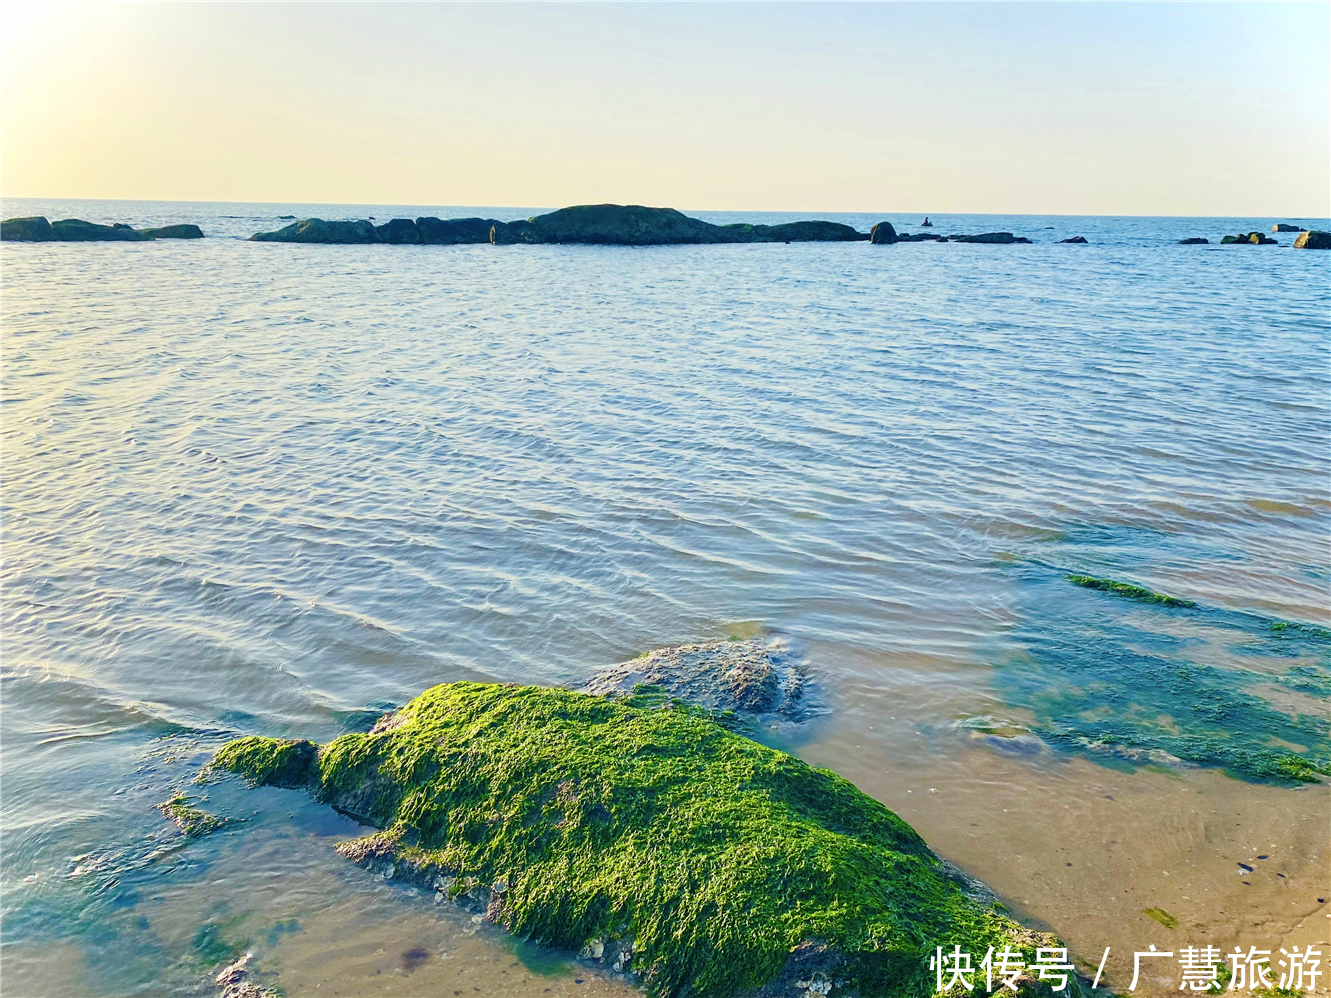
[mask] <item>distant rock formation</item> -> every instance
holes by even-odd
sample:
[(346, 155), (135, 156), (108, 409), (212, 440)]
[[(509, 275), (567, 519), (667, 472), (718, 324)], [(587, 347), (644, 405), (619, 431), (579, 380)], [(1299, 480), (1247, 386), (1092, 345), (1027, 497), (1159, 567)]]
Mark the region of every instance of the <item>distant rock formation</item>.
[(250, 237), (251, 241), (358, 244), (382, 242), (380, 235), (374, 225), (367, 220), (347, 221), (326, 221), (316, 218), (297, 221), (274, 232), (257, 233)]
[(1059, 243), (1072, 244), (1087, 244), (1089, 241), (1082, 236), (1076, 236), (1058, 241)]
[(925, 241), (944, 242), (948, 242), (948, 238), (942, 235), (933, 233), (897, 233), (896, 241), (901, 242), (921, 242)]
[(1331, 232), (1319, 230), (1305, 230), (1295, 239), (1294, 248), (1317, 249), (1331, 249)]
[(1271, 227), (1271, 232), (1304, 232), (1308, 231), (1306, 228), (1287, 223), (1279, 223)]
[(445, 245), (486, 242), (501, 244), (526, 243), (546, 244), (651, 245), (756, 242), (833, 241), (863, 240), (869, 238), (848, 225), (825, 221), (803, 221), (771, 225), (714, 225), (670, 209), (628, 205), (587, 205), (566, 208), (527, 220), (507, 222), (476, 218), (444, 220), (427, 216), (416, 220), (396, 219), (377, 227), (368, 222), (327, 222), (317, 219), (301, 220), (282, 229), (252, 236), (254, 241), (344, 243), (417, 243)]
[(1015, 237), (1011, 232), (992, 232), (973, 235), (949, 235), (949, 240), (953, 242), (996, 244), (1030, 243), (1032, 241), (1024, 237)]
[(0, 225), (0, 240), (7, 241), (139, 241), (166, 238), (202, 238), (203, 234), (197, 225), (187, 223), (141, 230), (136, 230), (124, 223), (105, 225), (77, 219), (67, 219), (51, 223), (44, 217), (37, 216), (4, 220)]
[(0, 241), (53, 241), (57, 238), (48, 220), (43, 216), (7, 219), (0, 223)]
[(1190, 237), (1179, 240), (1177, 244), (1184, 245), (1209, 245), (1209, 239), (1200, 237)]
[(873, 226), (870, 231), (870, 243), (875, 245), (888, 244), (894, 244), (900, 240), (894, 227), (889, 221), (881, 221)]
[(433, 245), (453, 245), (491, 242), (491, 232), (494, 226), (505, 224), (493, 219), (469, 218), (442, 220), (436, 217), (422, 217), (415, 220), (423, 243)]
[(418, 244), (422, 242), (421, 236), (416, 222), (410, 219), (403, 219), (399, 218), (375, 227), (381, 242), (392, 244)]
[(139, 230), (148, 239), (197, 239), (205, 237), (199, 226), (191, 223), (182, 223), (168, 226)]
[(1222, 238), (1221, 245), (1235, 244), (1278, 245), (1277, 241), (1268, 237), (1260, 232), (1254, 231), (1246, 234), (1240, 233), (1235, 236), (1226, 236)]

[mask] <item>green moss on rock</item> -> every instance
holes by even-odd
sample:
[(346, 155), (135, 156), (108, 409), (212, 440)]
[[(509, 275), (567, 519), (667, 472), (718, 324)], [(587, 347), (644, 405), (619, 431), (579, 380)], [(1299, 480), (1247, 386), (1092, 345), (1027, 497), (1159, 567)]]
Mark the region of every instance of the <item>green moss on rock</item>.
[(316, 796), (385, 830), (342, 847), (353, 859), (386, 858), (451, 898), (473, 897), (489, 919), (545, 944), (618, 955), (616, 970), (630, 965), (652, 995), (728, 995), (753, 990), (779, 977), (812, 950), (833, 958), (844, 987), (866, 995), (925, 995), (934, 989), (927, 956), (939, 945), (984, 953), (987, 947), (1052, 945), (1052, 937), (1028, 931), (942, 864), (904, 820), (842, 778), (724, 729), (703, 714), (647, 697), (624, 703), (564, 690), (456, 682), (429, 689), (366, 734), (348, 734), (314, 752), (309, 743), (247, 737), (222, 748), (213, 765), (265, 783), (305, 782)]
[(156, 806), (168, 818), (188, 837), (201, 837), (229, 824), (229, 819), (209, 814), (192, 805), (189, 797), (178, 795)]
[(225, 770), (242, 776), (254, 783), (284, 787), (301, 787), (310, 779), (317, 757), (317, 747), (310, 741), (249, 737), (229, 742), (216, 756), (211, 764), (212, 768)]
[(1144, 602), (1160, 604), (1166, 606), (1191, 608), (1197, 605), (1192, 601), (1171, 597), (1139, 586), (1114, 580), (1083, 575), (1070, 574), (1065, 577), (1071, 583), (1086, 588), (1098, 590)]

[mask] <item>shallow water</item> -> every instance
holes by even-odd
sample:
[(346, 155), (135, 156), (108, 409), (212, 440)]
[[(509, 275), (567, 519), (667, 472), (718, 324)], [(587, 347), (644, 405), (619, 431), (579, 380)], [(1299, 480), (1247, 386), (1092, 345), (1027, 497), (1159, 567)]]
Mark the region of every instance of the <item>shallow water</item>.
[[(191, 993), (215, 959), (246, 945), (293, 996), (340, 979), (360, 994), (492, 993), (584, 993), (621, 987), (556, 953), (535, 952), (338, 859), (330, 845), (356, 828), (289, 792), (210, 786), (208, 807), (249, 821), (185, 845), (151, 806), (184, 785), (219, 742), (239, 732), (332, 738), (439, 681), (467, 678), (574, 684), (601, 666), (663, 644), (729, 634), (757, 621), (806, 655), (834, 708), (822, 726), (772, 737), (848, 777), (909, 819), (942, 854), (986, 881), (1023, 916), (1055, 927), (1084, 961), (1149, 943), (1274, 947), (1327, 928), (1328, 788), (1267, 785), (1176, 759), (1200, 739), (1326, 759), (1328, 645), (1271, 622), (1328, 626), (1331, 255), (1272, 247), (1179, 247), (1176, 238), (1269, 228), (1275, 220), (935, 217), (938, 232), (1007, 229), (1038, 240), (1033, 246), (809, 244), (645, 248), (298, 246), (224, 239), (148, 244), (3, 244), (3, 272), (3, 991), (11, 995)], [(527, 215), (537, 210), (6, 201), (3, 213), (151, 224), (195, 220), (211, 235), (236, 237), (285, 224), (278, 216)], [(1147, 605), (1066, 584), (1069, 571), (1121, 578), (1201, 604), (1195, 612)], [(1179, 918), (1173, 932), (1141, 914), (1151, 906)], [(872, 216), (834, 216), (867, 230)], [(1081, 233), (1091, 246), (1051, 244)]]

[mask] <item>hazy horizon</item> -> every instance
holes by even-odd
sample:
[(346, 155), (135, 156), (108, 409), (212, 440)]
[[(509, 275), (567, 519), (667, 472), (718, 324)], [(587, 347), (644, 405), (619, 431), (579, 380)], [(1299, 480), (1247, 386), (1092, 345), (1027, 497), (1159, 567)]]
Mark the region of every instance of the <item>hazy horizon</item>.
[(1331, 12), (1326, 4), (1089, 4), (341, 5), (8, 5), (4, 12), (3, 162), (0, 193), (5, 198), (365, 205), (562, 205), (615, 202), (715, 211), (1325, 218), (1331, 213)]

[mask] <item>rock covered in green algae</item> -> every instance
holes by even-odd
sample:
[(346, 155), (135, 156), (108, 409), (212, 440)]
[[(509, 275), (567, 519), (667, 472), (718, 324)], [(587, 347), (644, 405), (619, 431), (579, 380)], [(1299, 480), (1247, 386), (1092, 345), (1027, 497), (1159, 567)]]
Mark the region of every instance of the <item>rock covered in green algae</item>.
[(1331, 249), (1331, 232), (1316, 230), (1308, 230), (1299, 234), (1294, 243), (1294, 248), (1319, 249)]
[(671, 702), (656, 710), (566, 690), (454, 682), (429, 689), (366, 734), (348, 734), (326, 745), (250, 737), (225, 745), (211, 764), (261, 783), (307, 786), (319, 798), (384, 830), (339, 848), (355, 860), (387, 863), (384, 873), (430, 883), (443, 895), (484, 907), (486, 918), (543, 943), (577, 950), (637, 975), (652, 995), (796, 994), (815, 971), (839, 982), (835, 994), (914, 995), (934, 990), (926, 959), (938, 944), (985, 952), (988, 945), (1032, 949), (1053, 939), (1021, 928), (1002, 908), (965, 889), (905, 822), (842, 778), (724, 729), (698, 710)]
[(229, 819), (212, 815), (192, 805), (189, 797), (178, 795), (155, 806), (188, 837), (201, 837), (229, 824)]

